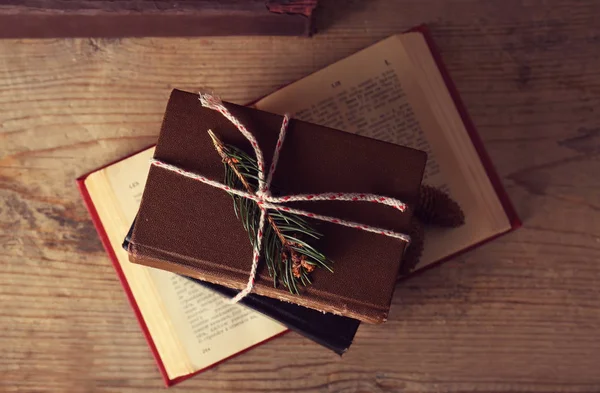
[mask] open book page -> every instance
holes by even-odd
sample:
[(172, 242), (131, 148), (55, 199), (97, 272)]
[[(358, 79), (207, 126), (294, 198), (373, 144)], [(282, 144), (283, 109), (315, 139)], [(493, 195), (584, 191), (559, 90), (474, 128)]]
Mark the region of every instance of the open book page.
[(512, 227), (500, 200), (494, 190), (493, 185), (480, 160), (475, 147), (468, 136), (466, 128), (450, 94), (440, 71), (430, 51), (424, 36), (420, 33), (413, 32), (399, 36), (410, 58), (414, 73), (418, 76), (425, 100), (422, 104), (430, 108), (443, 130), (448, 142), (448, 148), (452, 150), (454, 155), (463, 157), (458, 163), (466, 177), (470, 178), (468, 184), (472, 193), (478, 195), (478, 199), (486, 205), (486, 211), (489, 215), (489, 219), (494, 223), (494, 232), (502, 232)]
[[(428, 152), (428, 161), (423, 183), (443, 188), (460, 204), (465, 213), (466, 224), (458, 229), (428, 228), (426, 235), (426, 246), (418, 268), (428, 265), (498, 233), (497, 226), (485, 198), (473, 190), (473, 179), (461, 161), (467, 159), (472, 166), (481, 165), (476, 155), (470, 150), (464, 152), (449, 148), (450, 144), (447, 133), (429, 106), (420, 85), (419, 76), (401, 41), (401, 36), (393, 36), (290, 85), (283, 88), (257, 102), (255, 106), (259, 109), (280, 114), (289, 113), (300, 119), (385, 141), (400, 144)], [(455, 135), (454, 139), (462, 139), (464, 144), (471, 145), (470, 139), (463, 126), (462, 135)]]
[(154, 152), (152, 148), (119, 162), (89, 176), (85, 185), (91, 190), (99, 177), (105, 180), (104, 191), (91, 192), (93, 201), (98, 210), (106, 210), (100, 216), (125, 275), (159, 352), (170, 378), (188, 374), (206, 367), (286, 330), (282, 325), (241, 305), (227, 305), (221, 296), (184, 278), (169, 272), (130, 263), (126, 252), (121, 248), (121, 244), (138, 210), (150, 165), (149, 160)]
[(183, 277), (160, 270), (149, 268), (157, 287), (160, 288), (162, 298), (168, 309), (172, 323), (176, 328), (177, 334), (184, 346), (189, 360), (196, 370), (202, 369), (287, 330), (284, 326), (240, 304), (228, 304), (226, 298)]
[[(90, 174), (85, 180), (85, 184), (90, 196), (133, 295), (164, 364), (167, 375), (172, 378), (190, 373), (191, 366), (183, 354), (183, 348), (174, 331), (165, 312), (160, 299), (150, 277), (149, 268), (139, 265), (129, 263), (127, 254), (121, 247), (124, 237), (135, 216), (137, 210), (134, 201), (139, 189), (143, 189), (143, 184), (148, 172), (147, 163), (153, 153), (153, 148), (131, 157), (112, 166)], [(119, 192), (115, 193), (111, 184), (110, 177), (123, 181), (117, 188)], [(177, 361), (165, 361), (168, 359), (177, 359)]]

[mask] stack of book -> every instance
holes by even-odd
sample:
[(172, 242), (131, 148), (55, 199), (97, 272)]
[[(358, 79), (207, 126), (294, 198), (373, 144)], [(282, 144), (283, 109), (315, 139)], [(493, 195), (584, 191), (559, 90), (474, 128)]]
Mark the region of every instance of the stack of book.
[[(407, 172), (402, 184), (408, 188), (418, 188), (423, 173), (423, 182), (447, 192), (463, 208), (465, 225), (450, 229), (426, 228), (426, 246), (415, 271), (427, 268), (518, 227), (520, 223), (425, 27), (421, 26), (403, 34), (395, 35), (285, 87), (237, 111), (242, 116), (253, 114), (255, 109), (276, 114), (290, 113), (297, 120), (370, 138), (345, 140), (344, 146), (359, 142), (367, 148), (373, 144), (382, 151), (390, 151), (374, 159), (381, 170), (369, 177), (384, 177), (395, 171), (402, 174), (401, 160), (411, 161), (413, 177)], [(154, 244), (143, 230), (132, 226), (139, 210), (147, 181), (151, 159), (155, 154), (165, 156), (166, 137), (161, 137), (158, 147), (150, 147), (80, 177), (77, 182), (101, 239), (112, 261), (167, 385), (171, 385), (270, 339), (292, 330), (339, 354), (347, 351), (361, 322), (376, 323), (385, 321), (390, 299), (384, 296), (381, 307), (369, 297), (369, 279), (355, 297), (345, 294), (344, 289), (310, 289), (302, 302), (257, 281), (256, 290), (237, 304), (228, 304), (227, 298), (235, 295), (246, 282), (231, 273), (227, 280), (215, 279), (211, 272), (216, 269), (213, 260), (200, 260), (204, 270), (168, 265), (157, 261), (170, 253), (169, 247)], [(175, 91), (171, 98), (161, 135), (171, 126), (173, 116), (180, 118), (187, 116), (185, 110), (176, 109), (191, 99), (188, 93)], [(195, 231), (197, 227), (184, 219), (164, 231)], [(427, 164), (419, 170), (421, 156), (414, 149), (400, 148), (396, 144), (427, 152)], [(152, 208), (142, 205), (138, 219), (147, 222)], [(341, 266), (331, 277), (341, 281), (345, 272)], [(240, 253), (234, 249), (231, 255), (224, 248), (218, 251), (227, 258)], [(330, 293), (337, 293), (344, 301), (327, 300)], [(200, 245), (178, 246), (207, 252)], [(136, 250), (147, 248), (142, 259), (137, 257)], [(393, 151), (402, 153), (400, 162), (392, 156)], [(286, 190), (295, 186), (284, 182)], [(361, 243), (356, 235), (352, 241)], [(218, 229), (204, 228), (204, 232)]]

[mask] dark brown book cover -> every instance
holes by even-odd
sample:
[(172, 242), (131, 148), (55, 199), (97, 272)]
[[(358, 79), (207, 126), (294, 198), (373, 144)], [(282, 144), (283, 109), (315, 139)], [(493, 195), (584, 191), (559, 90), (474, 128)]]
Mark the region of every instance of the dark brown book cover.
[(282, 35), (309, 36), (312, 31), (312, 15), (318, 0), (124, 0), (3, 0), (0, 4), (0, 38), (42, 37), (111, 37), (140, 36), (213, 36), (236, 35)]
[[(231, 198), (227, 193), (159, 167), (152, 166), (129, 248), (131, 261), (239, 289), (246, 285), (251, 265), (252, 249), (246, 233), (235, 215)], [(273, 189), (284, 190), (286, 194), (337, 192), (354, 192), (375, 193), (400, 199), (412, 207), (416, 202), (426, 160), (424, 152), (292, 119), (273, 181)], [(318, 268), (312, 274), (313, 285), (303, 288), (301, 295), (294, 295), (281, 287), (275, 288), (265, 269), (260, 269), (254, 290), (257, 294), (288, 301), (319, 310), (347, 316), (371, 323), (379, 323), (386, 320), (405, 243), (393, 238), (323, 222), (314, 222), (323, 237), (315, 246), (334, 262), (334, 273)], [(169, 101), (154, 158), (221, 182), (224, 174), (222, 161), (214, 149), (207, 131), (211, 128), (224, 142), (251, 152), (249, 144), (234, 126), (219, 113), (201, 106), (197, 95), (175, 90)], [(359, 202), (352, 203), (327, 201), (289, 204), (294, 207), (405, 233), (409, 231), (412, 208), (403, 213), (378, 204)], [(256, 137), (267, 159), (268, 168), (283, 117), (250, 108), (226, 103), (228, 108)]]

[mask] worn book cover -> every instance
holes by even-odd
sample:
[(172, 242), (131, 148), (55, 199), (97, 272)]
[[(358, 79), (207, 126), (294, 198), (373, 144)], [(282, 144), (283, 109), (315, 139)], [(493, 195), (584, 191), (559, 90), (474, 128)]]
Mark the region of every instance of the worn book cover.
[[(292, 207), (299, 206), (312, 212), (404, 233), (409, 231), (412, 212), (410, 208), (416, 202), (426, 159), (425, 153), (414, 149), (359, 136), (293, 119), (290, 124), (273, 180), (273, 189), (282, 190), (287, 194), (339, 192), (372, 193), (400, 199), (410, 207), (404, 212), (383, 205), (365, 202), (348, 202), (328, 201), (288, 203)], [(246, 287), (252, 261), (252, 246), (242, 225), (236, 216), (229, 193), (154, 165), (150, 170), (129, 248), (130, 261), (238, 289)], [(319, 250), (334, 262), (334, 273), (324, 269), (315, 269), (311, 276), (312, 284), (302, 288), (300, 295), (294, 294), (280, 285), (276, 287), (264, 266), (260, 269), (253, 291), (258, 294), (373, 323), (381, 323), (386, 319), (406, 243), (397, 239), (327, 222), (316, 222), (316, 226), (323, 239), (318, 244)], [(227, 143), (251, 151), (248, 143), (234, 125), (218, 112), (201, 106), (197, 94), (174, 90), (168, 103), (154, 158), (218, 181), (224, 179), (223, 164), (212, 143), (208, 130), (212, 130)], [(267, 158), (272, 156), (283, 117), (278, 115), (227, 103), (227, 108), (255, 135)]]

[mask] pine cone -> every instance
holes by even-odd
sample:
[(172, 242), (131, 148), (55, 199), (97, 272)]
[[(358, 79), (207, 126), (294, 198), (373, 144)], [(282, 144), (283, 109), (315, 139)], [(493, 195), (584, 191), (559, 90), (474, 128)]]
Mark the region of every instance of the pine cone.
[(292, 273), (294, 277), (299, 278), (301, 275), (301, 259), (300, 255), (296, 252), (295, 251), (291, 251), (292, 269)]
[(315, 268), (315, 265), (310, 263), (307, 261), (305, 256), (303, 255), (301, 259), (301, 265), (307, 273), (311, 273)]
[(411, 223), (411, 229), (409, 234), (411, 237), (411, 242), (406, 249), (401, 264), (399, 274), (399, 278), (411, 272), (417, 265), (423, 252), (425, 239), (425, 233), (423, 224), (414, 216)]
[(460, 206), (448, 194), (437, 188), (426, 185), (421, 185), (419, 199), (417, 206), (415, 210), (415, 214), (423, 223), (447, 227), (457, 227), (464, 224), (464, 214)]

